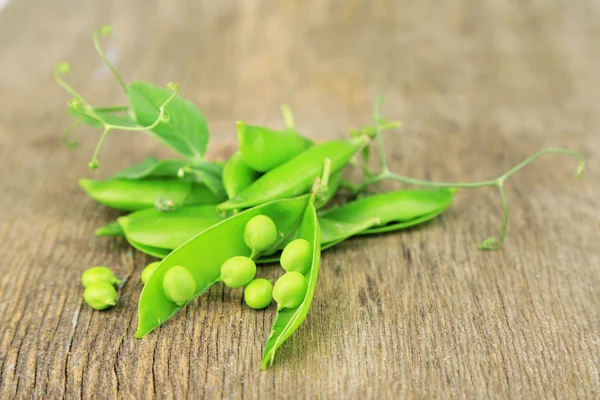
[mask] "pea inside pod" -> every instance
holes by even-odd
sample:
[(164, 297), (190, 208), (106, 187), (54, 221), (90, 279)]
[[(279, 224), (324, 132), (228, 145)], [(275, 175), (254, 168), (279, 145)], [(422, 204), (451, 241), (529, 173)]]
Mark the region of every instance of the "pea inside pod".
[[(308, 270), (303, 274), (294, 271), (286, 273), (284, 276), (291, 274), (295, 291), (291, 293), (281, 293), (276, 296), (277, 282), (273, 289), (273, 296), (281, 302), (265, 347), (261, 363), (261, 368), (265, 369), (273, 364), (277, 349), (296, 331), (306, 318), (316, 289), (321, 253), (320, 245), (321, 241), (321, 234), (314, 203), (310, 202), (305, 210), (299, 230), (298, 237), (307, 241), (311, 248), (311, 264)], [(295, 274), (301, 275), (306, 283), (305, 290), (303, 285), (298, 284), (299, 279)], [(283, 276), (278, 281), (280, 285), (279, 289), (287, 289), (281, 285)]]
[(185, 268), (181, 266), (171, 266), (165, 273), (162, 280), (163, 289), (166, 296), (173, 302), (180, 306), (185, 304), (194, 297), (196, 286), (193, 274)]
[(165, 274), (172, 266), (183, 266), (191, 273), (196, 284), (193, 298), (200, 295), (221, 280), (221, 267), (225, 261), (233, 257), (242, 256), (249, 257), (252, 252), (243, 239), (246, 225), (252, 218), (258, 215), (264, 215), (273, 220), (277, 227), (284, 235), (294, 231), (300, 222), (309, 199), (308, 195), (298, 197), (270, 202), (244, 211), (221, 222), (207, 229), (191, 239), (165, 257), (148, 280), (141, 293), (138, 308), (138, 326), (136, 337), (141, 338), (166, 321), (182, 307), (168, 299), (163, 290), (162, 281)]

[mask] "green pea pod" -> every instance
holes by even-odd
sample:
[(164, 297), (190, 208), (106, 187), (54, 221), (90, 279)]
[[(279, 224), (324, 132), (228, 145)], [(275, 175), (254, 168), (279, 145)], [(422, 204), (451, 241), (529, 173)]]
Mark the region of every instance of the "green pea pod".
[(178, 265), (188, 269), (192, 274), (196, 283), (196, 291), (194, 298), (202, 294), (219, 281), (221, 265), (227, 260), (235, 256), (251, 256), (251, 251), (244, 241), (245, 226), (250, 219), (258, 215), (266, 215), (274, 221), (281, 237), (296, 229), (302, 217), (309, 199), (309, 195), (270, 202), (250, 209), (240, 213), (217, 224), (199, 234), (188, 241), (165, 257), (148, 280), (140, 296), (138, 311), (138, 329), (135, 337), (141, 338), (166, 321), (185, 305), (179, 306), (167, 298), (162, 287), (163, 276), (170, 267)]
[[(353, 236), (367, 234), (383, 233), (407, 228), (430, 220), (443, 213), (451, 203), (456, 191), (452, 189), (426, 189), (424, 190), (403, 190), (377, 194), (348, 203), (344, 205), (321, 212), (318, 217), (321, 230), (322, 250), (329, 248)], [(257, 263), (279, 262), (279, 253), (258, 258)], [(283, 245), (295, 238), (290, 236)]]
[(187, 204), (208, 204), (217, 203), (224, 200), (223, 196), (218, 196), (213, 193), (203, 184), (195, 183), (187, 180), (175, 179), (150, 179), (134, 180), (118, 178), (114, 179), (102, 180), (80, 179), (79, 184), (90, 197), (102, 204), (122, 211), (134, 211), (154, 207), (157, 200), (163, 199), (171, 202), (173, 206), (179, 206)]
[(339, 171), (331, 176), (328, 183), (327, 188), (322, 196), (317, 196), (316, 204), (316, 208), (319, 209), (326, 205), (336, 194), (340, 186), (343, 179), (342, 172), (343, 171)]
[(129, 244), (136, 249), (141, 252), (160, 259), (163, 259), (169, 255), (173, 250), (164, 248), (150, 246), (136, 242), (132, 240), (128, 240)]
[(122, 227), (127, 240), (146, 246), (168, 249), (175, 249), (197, 234), (223, 220), (220, 214), (216, 212), (216, 205), (185, 206), (170, 212), (164, 212), (152, 208), (138, 211), (117, 219), (118, 223)]
[(113, 221), (113, 222), (107, 224), (103, 226), (96, 229), (95, 232), (96, 236), (125, 236), (124, 232), (122, 228), (117, 221)]
[(260, 175), (260, 173), (250, 168), (244, 160), (240, 151), (237, 151), (227, 162), (223, 170), (222, 179), (224, 187), (229, 199), (234, 197), (243, 190), (250, 186), (253, 182), (257, 180)]
[(291, 336), (304, 321), (308, 313), (316, 287), (321, 253), (321, 233), (314, 203), (310, 202), (307, 206), (299, 229), (298, 237), (308, 241), (312, 249), (312, 261), (308, 271), (304, 274), (308, 283), (308, 288), (301, 304), (294, 308), (279, 308), (269, 337), (265, 347), (261, 363), (261, 368), (265, 369), (272, 366), (277, 349)]
[(248, 125), (238, 120), (237, 125), (238, 144), (243, 158), (247, 165), (256, 171), (263, 172), (268, 171), (282, 164), (301, 153), (312, 146), (312, 141), (305, 137), (290, 129), (283, 130), (279, 131), (257, 126)]
[(323, 248), (331, 247), (328, 244), (335, 244), (347, 238), (361, 233), (372, 228), (380, 228), (383, 233), (390, 222), (396, 229), (400, 229), (415, 225), (438, 215), (450, 205), (456, 191), (455, 189), (426, 189), (424, 190), (402, 190), (372, 195), (320, 213), (319, 217), (322, 227)]
[(331, 174), (335, 174), (347, 165), (354, 153), (366, 145), (370, 140), (368, 136), (361, 136), (347, 141), (341, 140), (334, 140), (317, 144), (288, 161), (267, 172), (235, 197), (219, 205), (217, 210), (225, 211), (250, 207), (274, 200), (297, 196), (308, 192), (314, 181), (322, 172), (324, 160), (328, 157), (331, 161)]

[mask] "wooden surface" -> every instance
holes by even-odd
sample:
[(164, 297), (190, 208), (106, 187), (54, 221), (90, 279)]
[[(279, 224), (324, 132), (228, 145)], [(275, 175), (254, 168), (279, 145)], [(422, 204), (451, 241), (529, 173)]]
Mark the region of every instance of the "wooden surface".
[[(391, 398), (396, 396), (422, 398), (600, 398), (600, 282), (598, 158), (600, 154), (600, 4), (594, 0), (567, 2), (544, 0), (435, 1), (364, 0), (287, 1), (45, 1), (21, 0), (10, 3), (0, 16), (0, 398)], [(507, 184), (511, 211), (508, 241), (500, 252), (480, 252), (475, 244), (500, 228), (499, 198), (494, 190), (461, 191), (448, 214), (421, 229), (348, 241), (324, 253), (317, 291), (308, 319), (281, 351), (272, 370), (260, 371), (259, 362), (275, 309), (257, 312), (242, 306), (241, 291), (216, 287), (158, 330), (140, 341), (134, 338), (140, 271), (151, 259), (129, 248), (124, 240), (94, 237), (93, 230), (119, 214), (94, 203), (76, 186), (79, 177), (104, 177), (151, 154), (167, 155), (157, 143), (144, 134), (116, 133), (108, 139), (95, 174), (86, 168), (99, 133), (88, 129), (79, 130), (80, 149), (69, 153), (57, 137), (69, 122), (65, 112), (66, 95), (54, 82), (50, 72), (56, 62), (67, 59), (74, 69), (68, 79), (98, 105), (124, 102), (124, 95), (93, 52), (91, 30), (106, 23), (116, 28), (106, 50), (126, 79), (145, 79), (160, 85), (173, 81), (204, 110), (212, 130), (211, 155), (218, 156), (231, 149), (235, 119), (275, 126), (281, 123), (279, 104), (291, 104), (302, 132), (315, 139), (343, 137), (347, 129), (369, 123), (373, 102), (380, 93), (388, 96), (385, 115), (404, 121), (404, 128), (386, 136), (393, 170), (418, 178), (475, 180), (495, 177), (531, 153), (546, 147), (565, 147), (582, 151), (589, 165), (582, 180), (572, 179), (576, 163), (567, 157), (549, 156), (538, 161)], [(118, 306), (106, 312), (93, 311), (83, 303), (79, 277), (84, 268), (100, 264), (111, 266), (125, 279)], [(261, 274), (276, 277), (276, 266), (261, 270)]]

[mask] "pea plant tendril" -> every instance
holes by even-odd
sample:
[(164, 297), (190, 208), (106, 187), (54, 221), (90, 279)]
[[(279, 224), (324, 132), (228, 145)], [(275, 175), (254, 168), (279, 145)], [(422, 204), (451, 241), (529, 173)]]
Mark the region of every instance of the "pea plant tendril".
[(154, 123), (147, 126), (132, 126), (113, 124), (108, 122), (97, 113), (102, 110), (121, 111), (128, 108), (119, 106), (115, 107), (99, 108), (95, 108), (81, 95), (64, 81), (63, 76), (70, 72), (70, 67), (68, 63), (62, 62), (54, 69), (54, 75), (57, 82), (68, 92), (74, 96), (67, 104), (74, 111), (92, 119), (99, 123), (103, 128), (103, 132), (96, 146), (92, 159), (88, 165), (92, 169), (98, 168), (98, 155), (104, 141), (111, 130), (144, 131), (152, 129), (161, 123), (165, 123), (169, 121), (169, 115), (165, 108), (177, 95), (180, 87), (172, 82), (166, 85), (171, 94), (159, 108), (159, 113)]
[(572, 156), (580, 160), (574, 177), (578, 178), (584, 170), (585, 160), (583, 155), (573, 150), (558, 148), (550, 148), (536, 152), (495, 179), (472, 182), (439, 182), (422, 180), (399, 175), (390, 170), (384, 148), (384, 144), (381, 132), (381, 125), (382, 117), (380, 111), (386, 97), (380, 96), (377, 101), (373, 113), (375, 136), (380, 162), (381, 171), (377, 174), (370, 171), (363, 162), (364, 182), (353, 187), (352, 191), (356, 194), (364, 192), (368, 186), (384, 180), (391, 180), (410, 185), (438, 188), (471, 189), (485, 187), (496, 187), (499, 191), (503, 209), (503, 220), (500, 237), (490, 236), (479, 243), (480, 250), (498, 250), (504, 242), (507, 235), (509, 211), (507, 195), (505, 191), (504, 184), (510, 177), (541, 156), (548, 154), (563, 154)]

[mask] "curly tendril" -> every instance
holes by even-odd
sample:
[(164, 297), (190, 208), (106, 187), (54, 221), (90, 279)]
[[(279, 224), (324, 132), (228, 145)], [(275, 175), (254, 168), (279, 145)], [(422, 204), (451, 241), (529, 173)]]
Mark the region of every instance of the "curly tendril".
[(461, 188), (468, 189), (486, 187), (497, 187), (500, 194), (503, 210), (503, 223), (499, 237), (493, 236), (487, 238), (479, 243), (480, 250), (496, 250), (500, 248), (506, 239), (507, 233), (509, 212), (508, 201), (504, 187), (506, 180), (532, 162), (536, 159), (547, 154), (563, 154), (572, 156), (578, 159), (579, 161), (575, 177), (580, 176), (584, 169), (585, 165), (585, 158), (579, 153), (575, 151), (567, 149), (555, 148), (546, 149), (535, 153), (507, 171), (496, 179), (473, 182), (438, 182), (428, 181), (401, 176), (390, 171), (384, 149), (383, 139), (381, 133), (381, 123), (383, 120), (380, 114), (380, 110), (385, 98), (380, 96), (377, 101), (374, 109), (373, 116), (376, 141), (381, 164), (381, 171), (378, 173), (373, 173), (367, 170), (368, 174), (365, 174), (365, 181), (352, 189), (355, 194), (361, 193), (369, 186), (373, 184), (387, 179), (397, 181), (405, 184), (426, 187), (449, 188)]

